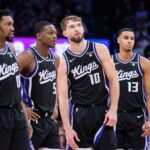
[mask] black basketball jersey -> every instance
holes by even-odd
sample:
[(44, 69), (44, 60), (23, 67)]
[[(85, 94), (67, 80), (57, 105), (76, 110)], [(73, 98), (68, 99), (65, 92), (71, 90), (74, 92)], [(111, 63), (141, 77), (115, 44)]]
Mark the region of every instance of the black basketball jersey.
[(141, 67), (140, 62), (140, 55), (133, 53), (133, 54), (132, 58), (128, 61), (123, 61), (119, 59), (118, 54), (114, 54), (113, 58), (117, 72), (120, 85), (120, 91), (119, 106), (118, 110), (121, 111), (128, 110), (130, 111), (135, 110), (139, 108), (141, 108), (145, 106), (144, 94), (143, 83), (143, 76)]
[(34, 108), (38, 108), (44, 111), (52, 111), (54, 108), (56, 100), (56, 72), (55, 59), (52, 53), (50, 51), (47, 59), (41, 56), (37, 51), (35, 47), (33, 47), (32, 46), (31, 51), (35, 57), (36, 62), (36, 66), (34, 71), (33, 72), (30, 76), (21, 78), (22, 84), (23, 94), (22, 92), (23, 99), (25, 102), (25, 103)]
[(84, 51), (80, 54), (76, 54), (74, 53), (68, 49), (64, 52), (64, 56), (67, 63), (68, 73), (69, 84), (70, 98), (71, 102), (74, 103), (81, 105), (93, 105), (102, 104), (107, 105), (108, 95), (108, 88), (106, 84), (106, 80), (104, 72), (102, 67), (101, 60), (100, 60), (95, 48), (95, 43), (89, 42), (87, 42), (87, 45)]
[(14, 53), (8, 45), (7, 43), (5, 46), (5, 51), (2, 53), (0, 53), (0, 106), (13, 105), (20, 103), (21, 99), (21, 85), (20, 80), (19, 69), (15, 54)]

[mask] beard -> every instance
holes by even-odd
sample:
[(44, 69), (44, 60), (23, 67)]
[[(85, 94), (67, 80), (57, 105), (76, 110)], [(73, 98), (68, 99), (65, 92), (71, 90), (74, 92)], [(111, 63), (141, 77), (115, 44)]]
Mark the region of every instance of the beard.
[[(8, 42), (13, 42), (13, 38), (14, 36), (11, 36), (11, 34), (12, 32), (9, 33), (7, 35), (3, 37), (5, 41), (8, 41)], [(5, 32), (3, 31), (3, 29), (0, 27), (0, 32), (2, 32), (2, 34), (5, 34)], [(1, 33), (0, 34), (1, 34)]]
[(11, 42), (13, 42), (13, 37), (10, 36), (8, 35), (5, 37), (6, 41)]
[(71, 36), (70, 41), (77, 43), (80, 43), (83, 39), (83, 35), (80, 36), (72, 37)]

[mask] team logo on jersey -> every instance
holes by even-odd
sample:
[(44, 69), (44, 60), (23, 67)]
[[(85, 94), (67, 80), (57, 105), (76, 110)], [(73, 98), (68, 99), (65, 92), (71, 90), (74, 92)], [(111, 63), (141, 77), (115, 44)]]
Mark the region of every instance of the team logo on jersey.
[(90, 56), (88, 57), (92, 57), (93, 52), (88, 52), (86, 54)]
[(119, 81), (126, 80), (130, 80), (130, 79), (139, 77), (139, 75), (136, 70), (127, 72), (122, 71), (124, 70), (120, 70), (118, 71), (117, 72), (117, 73)]
[(40, 78), (39, 81), (40, 84), (44, 84), (50, 81), (50, 82), (54, 81), (55, 78), (56, 80), (56, 70), (51, 72), (50, 72), (46, 69), (46, 70), (41, 71), (43, 72), (39, 72), (39, 74), (38, 74)]
[(79, 65), (75, 67), (73, 67), (75, 68), (71, 70), (71, 74), (72, 73), (74, 78), (77, 79), (78, 79), (84, 76), (84, 75), (89, 74), (94, 70), (98, 68), (98, 66), (95, 61), (91, 63), (89, 63), (89, 64), (84, 66), (80, 65)]
[(131, 62), (129, 63), (133, 66), (136, 66), (137, 62)]
[(43, 62), (45, 60), (39, 60), (38, 62), (39, 64)]
[(92, 54), (89, 54), (89, 57), (92, 57)]
[(13, 52), (9, 52), (7, 53), (10, 57), (14, 57), (12, 56)]
[(72, 59), (68, 62), (72, 63), (76, 58), (76, 57)]
[(121, 62), (117, 62), (117, 63), (114, 64), (116, 65), (121, 64), (119, 63)]
[(4, 63), (1, 65), (0, 66), (0, 81), (3, 80), (12, 75), (16, 75), (15, 74), (18, 70), (18, 66), (16, 62), (10, 65), (6, 65), (8, 64)]

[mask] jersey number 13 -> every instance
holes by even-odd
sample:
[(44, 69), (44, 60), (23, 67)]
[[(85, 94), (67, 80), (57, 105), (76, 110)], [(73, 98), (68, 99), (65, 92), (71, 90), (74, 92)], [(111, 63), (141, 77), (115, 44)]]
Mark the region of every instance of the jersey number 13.
[(128, 82), (128, 92), (138, 92), (138, 82)]

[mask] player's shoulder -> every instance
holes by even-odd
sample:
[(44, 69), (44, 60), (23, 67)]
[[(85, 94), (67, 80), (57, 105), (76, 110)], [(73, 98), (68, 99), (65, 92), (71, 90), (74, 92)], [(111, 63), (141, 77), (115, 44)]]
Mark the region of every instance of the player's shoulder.
[(140, 62), (143, 64), (149, 64), (150, 63), (149, 59), (148, 59), (143, 56), (139, 55), (140, 59)]
[(106, 45), (99, 43), (95, 43), (95, 45), (96, 51), (98, 55), (101, 60), (102, 61), (106, 59), (110, 58), (110, 53)]
[(55, 61), (57, 67), (58, 67), (60, 63), (60, 59), (58, 54), (54, 53), (53, 54)]
[(34, 54), (30, 49), (26, 49), (23, 53), (25, 55), (30, 56), (34, 56)]
[(33, 53), (30, 49), (27, 49), (18, 55), (18, 59), (21, 58), (29, 62), (30, 61), (34, 60), (35, 58), (34, 54)]
[(143, 70), (145, 70), (149, 68), (150, 70), (150, 63), (149, 59), (146, 58), (142, 56), (140, 56), (140, 63)]
[(139, 55), (140, 59), (140, 60), (148, 62), (150, 62), (149, 59), (146, 58), (146, 57)]
[(95, 43), (96, 50), (100, 51), (98, 50), (107, 51), (108, 51), (108, 49), (106, 45), (104, 44), (99, 43)]

